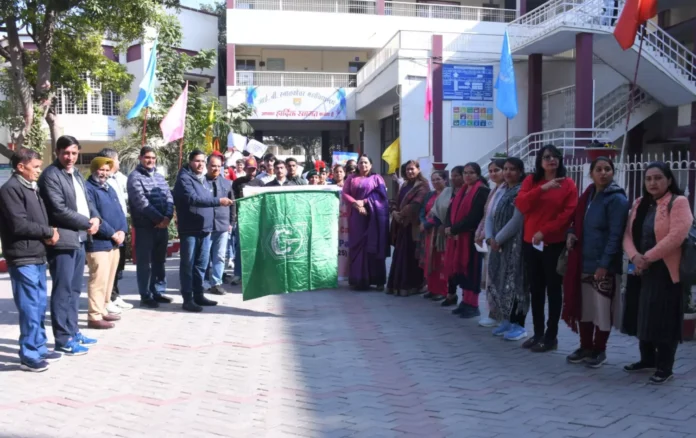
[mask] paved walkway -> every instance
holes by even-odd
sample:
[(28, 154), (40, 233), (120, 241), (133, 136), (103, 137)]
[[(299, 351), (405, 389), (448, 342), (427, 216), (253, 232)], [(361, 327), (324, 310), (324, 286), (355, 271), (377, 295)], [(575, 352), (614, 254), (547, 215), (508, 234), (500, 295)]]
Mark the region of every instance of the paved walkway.
[[(610, 364), (599, 370), (565, 364), (565, 356), (576, 348), (577, 339), (566, 327), (562, 328), (559, 351), (539, 356), (490, 335), (489, 330), (452, 316), (438, 306), (419, 297), (397, 298), (378, 293), (355, 293), (345, 289), (264, 298), (244, 303), (237, 287), (220, 300), (222, 305), (199, 314), (181, 313), (179, 304), (166, 306), (157, 311), (135, 309), (127, 313), (116, 329), (104, 332), (83, 330), (100, 341), (86, 356), (63, 359), (43, 374), (19, 372), (16, 354), (17, 316), (11, 297), (9, 278), (0, 275), (0, 437), (84, 437), (91, 436), (154, 437), (402, 437), (679, 437), (696, 435), (696, 343), (680, 346), (674, 380), (660, 388), (644, 384), (648, 376), (625, 374), (620, 368), (638, 357), (635, 340), (614, 333), (609, 342)], [(134, 286), (134, 266), (129, 266), (124, 279), (127, 300), (137, 304)], [(175, 297), (178, 283), (176, 264), (169, 262), (170, 293)], [(83, 309), (79, 319), (84, 329), (86, 316)]]

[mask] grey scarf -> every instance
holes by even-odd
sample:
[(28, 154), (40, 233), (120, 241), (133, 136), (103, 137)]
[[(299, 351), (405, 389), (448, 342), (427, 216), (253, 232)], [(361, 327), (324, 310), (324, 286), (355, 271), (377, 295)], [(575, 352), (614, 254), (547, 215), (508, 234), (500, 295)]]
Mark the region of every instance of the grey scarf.
[(38, 190), (37, 189), (37, 183), (35, 182), (31, 182), (27, 180), (19, 174), (15, 173), (20, 183), (25, 187), (34, 191)]

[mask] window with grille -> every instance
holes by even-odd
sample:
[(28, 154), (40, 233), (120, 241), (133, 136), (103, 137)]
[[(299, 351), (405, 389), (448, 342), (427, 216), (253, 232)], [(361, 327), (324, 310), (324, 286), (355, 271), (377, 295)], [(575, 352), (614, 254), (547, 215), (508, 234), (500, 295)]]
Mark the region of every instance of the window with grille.
[(119, 107), (122, 96), (110, 91), (103, 91), (101, 84), (97, 81), (90, 78), (84, 73), (81, 77), (86, 80), (90, 86), (91, 90), (83, 100), (76, 101), (74, 95), (68, 90), (62, 87), (57, 88), (54, 104), (55, 114), (75, 114), (79, 115), (86, 114), (112, 116), (117, 116), (120, 114)]
[(102, 92), (101, 95), (102, 103), (101, 110), (101, 114), (107, 116), (118, 116), (120, 113), (119, 109), (120, 99), (121, 99), (119, 95), (115, 93), (111, 92)]

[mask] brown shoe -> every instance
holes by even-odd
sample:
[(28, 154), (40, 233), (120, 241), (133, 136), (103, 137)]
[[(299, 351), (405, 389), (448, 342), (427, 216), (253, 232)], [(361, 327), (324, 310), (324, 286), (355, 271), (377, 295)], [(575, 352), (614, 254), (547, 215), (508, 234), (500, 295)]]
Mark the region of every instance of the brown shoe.
[(104, 321), (108, 321), (110, 322), (117, 321), (121, 320), (121, 316), (116, 314), (107, 314), (102, 317)]
[(103, 320), (98, 320), (94, 321), (90, 320), (87, 324), (88, 328), (93, 329), (110, 329), (115, 327), (114, 323)]

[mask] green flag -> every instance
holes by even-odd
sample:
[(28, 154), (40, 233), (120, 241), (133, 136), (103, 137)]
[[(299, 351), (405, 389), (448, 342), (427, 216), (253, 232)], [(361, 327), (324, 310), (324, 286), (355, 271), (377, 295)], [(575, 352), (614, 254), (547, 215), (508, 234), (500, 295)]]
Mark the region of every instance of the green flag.
[(248, 300), (269, 295), (337, 287), (339, 192), (297, 189), (283, 191), (265, 191), (240, 199), (238, 222), (241, 248), (243, 300)]

